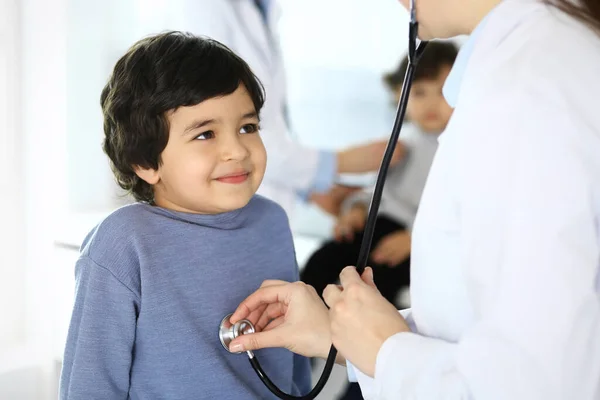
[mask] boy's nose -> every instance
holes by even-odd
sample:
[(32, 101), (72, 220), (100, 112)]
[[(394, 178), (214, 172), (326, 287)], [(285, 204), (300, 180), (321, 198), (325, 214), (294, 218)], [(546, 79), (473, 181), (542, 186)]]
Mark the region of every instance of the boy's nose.
[(242, 160), (248, 157), (250, 152), (249, 151), (242, 141), (239, 135), (235, 135), (235, 137), (232, 137), (227, 140), (224, 140), (221, 146), (221, 151), (222, 157), (225, 161), (230, 160)]

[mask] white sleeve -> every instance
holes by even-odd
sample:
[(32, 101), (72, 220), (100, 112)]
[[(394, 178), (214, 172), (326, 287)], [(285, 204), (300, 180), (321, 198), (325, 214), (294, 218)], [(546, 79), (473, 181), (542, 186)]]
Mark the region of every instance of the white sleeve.
[(596, 132), (568, 117), (574, 114), (563, 105), (546, 104), (543, 93), (532, 94), (521, 91), (510, 95), (495, 93), (493, 106), (484, 108), (477, 120), (490, 122), (460, 147), (480, 151), (461, 154), (461, 188), (457, 191), (461, 197), (461, 261), (476, 320), (461, 336), (458, 342), (450, 342), (413, 333), (400, 333), (388, 339), (378, 353), (375, 371), (373, 399), (427, 399), (522, 400), (597, 399), (600, 391), (600, 287), (599, 283), (600, 241), (599, 235), (600, 143)]

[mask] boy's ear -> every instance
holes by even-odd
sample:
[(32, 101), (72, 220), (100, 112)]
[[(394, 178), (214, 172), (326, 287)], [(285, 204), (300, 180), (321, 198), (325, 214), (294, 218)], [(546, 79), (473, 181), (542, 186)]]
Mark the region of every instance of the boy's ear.
[(139, 178), (143, 180), (147, 183), (151, 185), (155, 185), (159, 182), (160, 178), (158, 171), (154, 169), (150, 168), (146, 168), (138, 166), (134, 166), (134, 171)]

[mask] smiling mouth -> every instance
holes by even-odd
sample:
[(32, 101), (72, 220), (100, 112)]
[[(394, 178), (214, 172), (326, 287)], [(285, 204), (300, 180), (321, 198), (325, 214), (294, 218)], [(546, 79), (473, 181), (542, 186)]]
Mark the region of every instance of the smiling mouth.
[(233, 184), (239, 184), (245, 182), (248, 178), (250, 173), (248, 172), (240, 172), (242, 173), (237, 173), (220, 177), (216, 179), (218, 181), (222, 183)]

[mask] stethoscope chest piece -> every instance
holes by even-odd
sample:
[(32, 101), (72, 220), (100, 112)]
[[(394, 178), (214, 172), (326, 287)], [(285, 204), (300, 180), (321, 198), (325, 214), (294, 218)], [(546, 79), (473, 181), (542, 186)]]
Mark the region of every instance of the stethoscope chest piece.
[[(239, 336), (246, 334), (254, 333), (255, 331), (254, 325), (248, 320), (241, 320), (234, 324), (230, 324), (230, 317), (234, 314), (229, 314), (223, 318), (220, 324), (219, 331), (219, 337), (220, 341), (223, 346), (227, 351), (231, 352), (229, 348), (231, 341)], [(242, 352), (235, 352), (235, 354), (239, 354)]]

